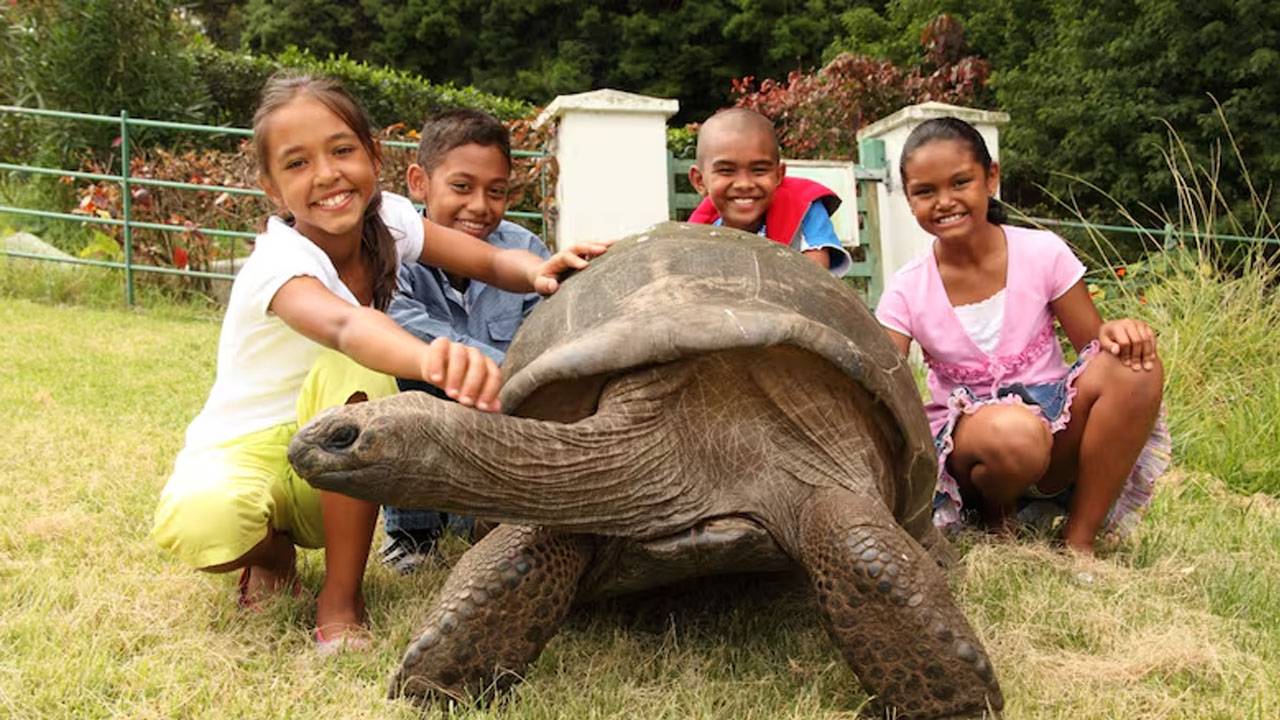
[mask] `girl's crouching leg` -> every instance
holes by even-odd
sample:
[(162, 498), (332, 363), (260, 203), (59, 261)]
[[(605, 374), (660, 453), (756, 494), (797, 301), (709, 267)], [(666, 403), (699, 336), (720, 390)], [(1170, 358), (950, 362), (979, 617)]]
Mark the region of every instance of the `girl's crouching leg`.
[(258, 447), (236, 447), (196, 451), (184, 450), (162, 494), (155, 514), (151, 536), (160, 547), (190, 567), (212, 572), (225, 572), (251, 566), (259, 566), (291, 574), (294, 549), (287, 528), (278, 528), (277, 516), (289, 506), (286, 490), (274, 470), (261, 461), (263, 456), (275, 453), (252, 452)]
[(1078, 390), (1072, 409), (1072, 425), (1083, 421), (1076, 458), (1076, 488), (1062, 536), (1067, 545), (1082, 552), (1092, 552), (1096, 538), (1151, 434), (1161, 406), (1163, 387), (1163, 367), (1157, 359), (1152, 370), (1135, 371), (1108, 353), (1099, 353), (1079, 379)]
[(1024, 406), (991, 404), (983, 407), (959, 421), (955, 433), (955, 449), (951, 457), (951, 469), (963, 488), (967, 485), (981, 496), (984, 520), (989, 525), (1002, 525), (1014, 509), (1016, 499), (1022, 491), (1040, 479), (1048, 466), (1053, 439), (1048, 427), (1034, 412)]

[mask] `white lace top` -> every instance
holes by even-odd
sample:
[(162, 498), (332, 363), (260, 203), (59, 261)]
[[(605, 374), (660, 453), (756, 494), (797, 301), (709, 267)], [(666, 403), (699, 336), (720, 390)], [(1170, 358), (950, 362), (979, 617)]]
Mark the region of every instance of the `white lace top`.
[(955, 306), (954, 311), (962, 326), (978, 348), (989, 355), (993, 353), (999, 341), (1004, 315), (1006, 291), (1002, 289), (995, 294), (977, 303)]

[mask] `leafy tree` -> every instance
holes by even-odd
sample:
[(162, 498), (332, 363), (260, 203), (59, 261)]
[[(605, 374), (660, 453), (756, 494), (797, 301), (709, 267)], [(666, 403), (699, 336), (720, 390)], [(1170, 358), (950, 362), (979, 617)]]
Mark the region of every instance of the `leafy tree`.
[[(1274, 109), (1280, 102), (1280, 4), (1263, 0), (1207, 0), (1198, 4), (1171, 0), (892, 0), (880, 13), (858, 8), (840, 16), (845, 34), (827, 53), (855, 50), (899, 59), (930, 17), (944, 10), (964, 23), (970, 48), (991, 63), (995, 104), (1013, 116), (1001, 139), (1006, 199), (1033, 211), (1063, 214), (1058, 200), (1072, 203), (1099, 221), (1119, 218), (1114, 202), (1087, 188), (1095, 186), (1135, 213), (1149, 207), (1157, 215), (1177, 215), (1179, 198), (1167, 156), (1174, 134), (1184, 147), (1190, 164), (1219, 169), (1215, 183), (1233, 207), (1243, 231), (1259, 219), (1259, 204), (1276, 211), (1276, 201), (1269, 198), (1269, 180), (1280, 172), (1280, 138), (1274, 131)], [(1232, 140), (1258, 188), (1261, 202), (1252, 200)]]
[[(115, 115), (125, 108), (136, 115), (181, 120), (197, 119), (206, 100), (194, 78), (194, 62), (185, 53), (186, 29), (177, 19), (174, 0), (25, 0), (21, 3), (11, 3), (0, 18), (8, 56), (0, 68), (13, 82), (6, 81), (0, 91), (3, 102), (96, 114)], [(43, 142), (34, 148), (18, 149), (17, 157), (32, 158), (41, 153), (58, 159), (76, 148), (105, 148), (118, 133), (118, 128), (106, 125), (44, 121)]]
[[(681, 118), (701, 118), (730, 102), (730, 80), (742, 76), (783, 77), (793, 70), (805, 70), (821, 64), (822, 52), (840, 31), (839, 12), (853, 6), (881, 7), (882, 0), (628, 0), (604, 4), (578, 0), (362, 0), (358, 3), (336, 0), (246, 0), (243, 4), (244, 26), (237, 41), (222, 46), (275, 54), (294, 44), (321, 56), (332, 52), (417, 73), (434, 81), (473, 85), (485, 91), (544, 104), (557, 94), (607, 87), (681, 99)], [(194, 0), (193, 10), (204, 18), (234, 0)]]
[(330, 0), (249, 0), (243, 9), (244, 19), (240, 39), (241, 48), (256, 53), (274, 54), (290, 46), (303, 47), (318, 55), (342, 54), (353, 48), (367, 48), (378, 35), (378, 30), (358, 5), (348, 2), (334, 2)]
[[(1053, 19), (1063, 23), (1049, 44), (1036, 48), (1021, 65), (1009, 69), (996, 88), (999, 102), (1015, 119), (1006, 136), (1012, 152), (1006, 164), (1018, 180), (1016, 200), (1029, 205), (1047, 206), (1050, 197), (1079, 194), (1076, 178), (1109, 192), (1131, 209), (1147, 205), (1159, 214), (1178, 215), (1178, 194), (1169, 166), (1170, 130), (1186, 145), (1192, 165), (1223, 168), (1216, 183), (1246, 224), (1257, 218), (1222, 120), (1226, 122), (1253, 177), (1266, 183), (1280, 171), (1280, 139), (1274, 130), (1274, 112), (1280, 100), (1280, 4), (1223, 0), (1188, 5), (1173, 0), (1127, 4), (1067, 0), (1054, 6)], [(1107, 212), (1106, 201), (1085, 193), (1084, 200)]]

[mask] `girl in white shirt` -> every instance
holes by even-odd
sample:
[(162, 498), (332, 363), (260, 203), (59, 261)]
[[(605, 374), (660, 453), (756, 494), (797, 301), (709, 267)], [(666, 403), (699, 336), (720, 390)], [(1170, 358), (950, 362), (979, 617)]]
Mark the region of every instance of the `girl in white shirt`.
[(284, 74), (269, 79), (253, 122), (260, 184), (279, 208), (234, 283), (219, 341), (217, 376), (204, 409), (191, 424), (156, 513), (153, 536), (160, 545), (193, 567), (212, 572), (240, 570), (239, 601), (248, 607), (270, 592), (299, 587), (295, 574), (295, 545), (325, 548), (325, 581), (317, 599), (316, 640), (324, 652), (368, 645), (361, 583), (378, 510), (377, 505), (313, 489), (294, 473), (286, 458), (287, 443), (299, 426), (325, 407), (384, 396), (395, 391), (394, 377), (415, 378), (442, 387), (450, 397), (481, 410), (496, 410), (500, 376), (494, 363), (478, 351), (440, 337), (428, 346), (401, 329), (383, 313), (394, 293), (399, 263), (416, 260), (511, 291), (553, 293), (560, 273), (585, 267), (588, 258), (604, 251), (605, 244), (578, 245), (545, 261), (526, 251), (497, 250), (482, 241), (423, 219), (405, 198), (379, 191), (380, 150), (363, 110), (335, 81), (306, 75)]

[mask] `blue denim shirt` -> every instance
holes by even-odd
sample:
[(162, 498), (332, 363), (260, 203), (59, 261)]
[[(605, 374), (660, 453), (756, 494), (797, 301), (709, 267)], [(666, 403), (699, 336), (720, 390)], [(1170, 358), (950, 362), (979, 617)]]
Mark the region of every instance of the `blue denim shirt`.
[[(536, 293), (512, 293), (472, 279), (462, 293), (452, 287), (442, 269), (408, 262), (400, 267), (397, 292), (388, 310), (390, 317), (407, 331), (426, 342), (442, 337), (475, 347), (500, 365), (520, 324), (540, 299)], [(551, 257), (548, 249), (538, 236), (517, 224), (504, 220), (485, 240), (498, 249), (520, 249), (532, 252), (545, 259)], [(399, 380), (400, 388), (436, 391), (434, 387), (415, 381)]]

